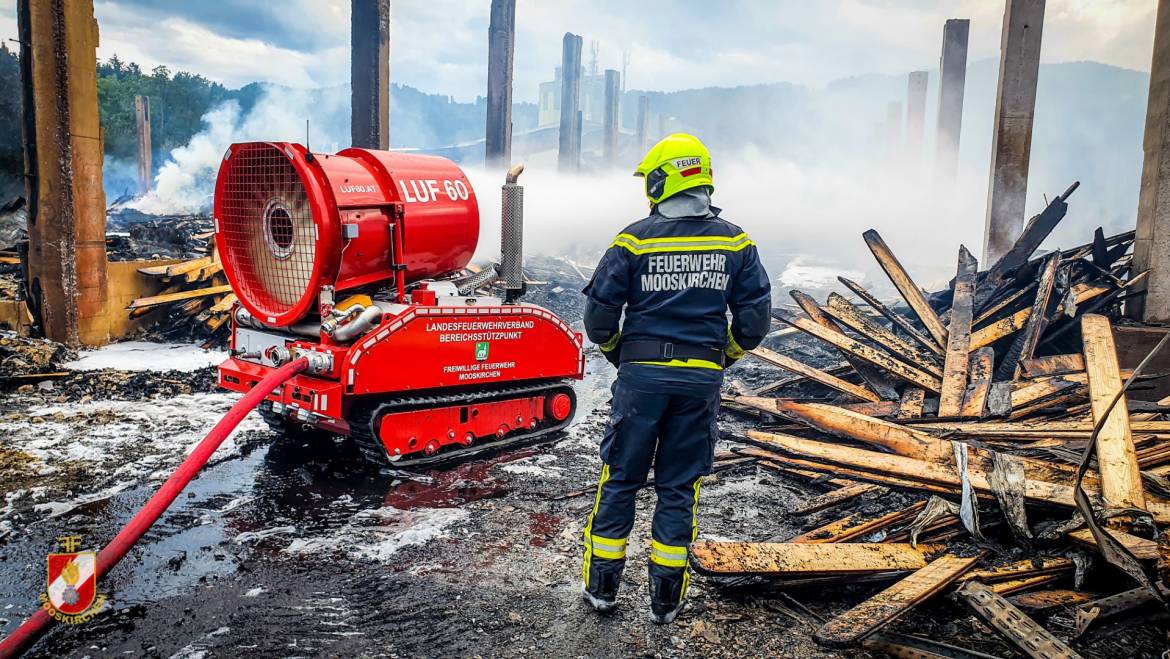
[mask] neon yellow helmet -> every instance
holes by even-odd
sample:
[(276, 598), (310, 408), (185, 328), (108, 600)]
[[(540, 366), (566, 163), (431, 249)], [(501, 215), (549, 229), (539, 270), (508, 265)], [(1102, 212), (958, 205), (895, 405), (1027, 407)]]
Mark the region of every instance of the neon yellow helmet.
[(638, 166), (633, 175), (645, 178), (645, 193), (651, 203), (656, 204), (682, 191), (701, 186), (707, 186), (714, 191), (710, 152), (699, 139), (689, 134), (677, 133), (668, 136), (652, 147)]

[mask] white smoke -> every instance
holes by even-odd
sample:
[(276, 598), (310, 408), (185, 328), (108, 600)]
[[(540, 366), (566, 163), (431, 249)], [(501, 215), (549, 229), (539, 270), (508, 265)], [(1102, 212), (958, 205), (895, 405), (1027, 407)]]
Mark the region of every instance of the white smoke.
[(348, 143), (349, 96), (334, 90), (301, 90), (265, 85), (255, 105), (245, 115), (236, 100), (226, 101), (206, 113), (202, 119), (205, 127), (185, 145), (171, 151), (167, 160), (160, 168), (149, 193), (128, 205), (145, 213), (169, 215), (209, 212), (212, 206), (215, 180), (224, 152), (231, 143), (251, 141), (292, 141), (305, 143), (307, 130), (314, 149), (336, 150), (339, 144)]
[[(934, 181), (926, 173), (929, 160), (894, 159), (871, 163), (862, 158), (811, 166), (759, 152), (714, 153), (716, 191), (712, 199), (724, 218), (741, 226), (756, 242), (770, 274), (779, 286), (826, 281), (840, 274), (886, 289), (888, 283), (862, 239), (862, 232), (875, 227), (921, 286), (938, 291), (954, 275), (958, 246), (963, 242), (977, 257), (982, 249), (981, 239), (987, 185), (980, 172), (962, 171), (954, 181)], [(642, 182), (624, 171), (566, 176), (558, 173), (554, 162), (531, 162), (519, 182), (525, 186), (525, 253), (566, 256), (592, 266), (619, 231), (648, 214), (648, 203), (642, 192)], [(481, 208), (481, 235), (477, 259), (498, 258), (502, 172), (468, 169)]]

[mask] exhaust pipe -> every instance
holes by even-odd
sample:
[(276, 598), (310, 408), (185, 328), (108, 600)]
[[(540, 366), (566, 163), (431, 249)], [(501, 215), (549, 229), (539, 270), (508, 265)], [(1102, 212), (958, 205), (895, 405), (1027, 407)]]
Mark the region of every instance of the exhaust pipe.
[(517, 181), (524, 168), (522, 164), (516, 164), (508, 171), (505, 183), (502, 188), (501, 243), (501, 262), (499, 269), (500, 278), (505, 286), (505, 303), (513, 303), (525, 294), (526, 288), (523, 271), (523, 187), (518, 185)]
[(364, 307), (359, 314), (346, 324), (334, 328), (331, 332), (326, 332), (337, 342), (347, 342), (364, 333), (379, 323), (384, 312), (376, 305), (372, 304), (368, 307)]

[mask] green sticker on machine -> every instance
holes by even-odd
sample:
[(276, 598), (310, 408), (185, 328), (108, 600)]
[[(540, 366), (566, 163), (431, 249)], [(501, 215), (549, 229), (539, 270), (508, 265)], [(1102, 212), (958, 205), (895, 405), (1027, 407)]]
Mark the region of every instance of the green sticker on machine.
[(489, 354), (489, 342), (476, 342), (475, 355), (477, 361), (487, 361)]

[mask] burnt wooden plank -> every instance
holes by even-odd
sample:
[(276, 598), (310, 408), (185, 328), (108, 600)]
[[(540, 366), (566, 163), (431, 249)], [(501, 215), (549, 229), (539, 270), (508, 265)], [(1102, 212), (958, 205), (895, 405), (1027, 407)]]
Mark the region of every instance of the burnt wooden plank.
[(921, 501), (903, 509), (890, 512), (874, 517), (861, 514), (854, 514), (808, 531), (788, 540), (794, 543), (815, 543), (848, 542), (878, 531), (901, 523), (910, 521), (921, 512), (927, 501)]
[(762, 347), (748, 351), (752, 356), (766, 362), (802, 376), (826, 386), (864, 401), (877, 402), (882, 399), (875, 393), (864, 387), (854, 384), (788, 357)]
[(920, 544), (917, 549), (909, 544), (881, 543), (762, 543), (700, 540), (690, 545), (690, 553), (695, 571), (707, 575), (750, 575), (773, 576), (838, 574), (861, 574), (877, 572), (920, 569), (926, 565), (925, 553), (939, 550), (936, 546)]
[(839, 281), (862, 299), (865, 303), (885, 317), (922, 347), (941, 357), (944, 350), (930, 338), (914, 327), (910, 320), (890, 308), (879, 300), (858, 283), (844, 277), (838, 277)]
[(994, 352), (989, 346), (970, 353), (969, 374), (970, 383), (966, 390), (960, 410), (960, 416), (967, 417), (983, 417), (986, 408), (989, 391), (993, 381), (994, 357)]
[(938, 377), (942, 377), (942, 369), (936, 355), (898, 336), (863, 313), (855, 306), (838, 293), (831, 293), (823, 310), (838, 321), (864, 337), (884, 348), (892, 355), (918, 368)]
[(964, 246), (960, 245), (951, 311), (938, 415), (946, 417), (960, 416), (968, 382), (968, 371), (976, 277), (978, 269), (977, 261)]
[[(974, 350), (991, 344), (1024, 328), (1031, 313), (1031, 309), (1027, 308), (992, 323), (972, 333), (970, 349)], [(1097, 298), (1115, 290), (1112, 286), (1095, 284), (1078, 284), (1073, 286), (1073, 296), (1078, 305)], [(1132, 285), (1132, 278), (1127, 284)]]
[(779, 311), (776, 315), (783, 321), (807, 333), (848, 352), (875, 366), (884, 369), (897, 377), (929, 391), (937, 393), (941, 388), (941, 380), (925, 372), (904, 363), (875, 348), (871, 347), (844, 334), (821, 326), (807, 318), (793, 316)]
[(1047, 326), (1047, 315), (1060, 261), (1059, 253), (1047, 256), (1042, 270), (1029, 316), (1022, 331), (1018, 334), (1001, 362), (995, 378), (998, 381), (1013, 380), (1016, 375), (1019, 360), (1031, 358), (1039, 341), (1040, 335)]
[[(897, 392), (890, 380), (877, 368), (845, 351), (837, 350), (853, 368), (871, 390), (884, 400), (895, 400), (898, 396)], [(822, 309), (818, 303), (810, 296), (798, 290), (791, 290), (790, 295), (807, 315), (815, 322), (827, 328), (840, 331), (841, 329)]]
[(923, 389), (915, 387), (906, 387), (902, 396), (897, 414), (897, 418), (902, 419), (910, 419), (922, 417), (924, 407), (925, 393)]
[(1012, 306), (1034, 290), (1037, 286), (1037, 282), (1031, 282), (1008, 295), (978, 314), (973, 322), (973, 327), (978, 327), (983, 325), (993, 317), (1007, 308)]
[(853, 483), (813, 498), (800, 507), (790, 512), (794, 515), (805, 515), (828, 509), (840, 504), (854, 500), (865, 495), (885, 492), (885, 487), (869, 483)]
[(819, 643), (838, 648), (850, 647), (897, 619), (915, 606), (938, 594), (976, 564), (983, 555), (964, 557), (948, 554), (937, 559), (855, 607), (824, 624), (815, 634), (815, 640)]
[(1110, 405), (1122, 390), (1122, 382), (1109, 318), (1089, 313), (1081, 320), (1083, 342), (1090, 397), (1094, 422), (1103, 424), (1096, 443), (1096, 453), (1104, 500), (1110, 508), (1145, 508), (1146, 500), (1129, 421), (1129, 414), (1124, 393), (1106, 418)]
[(1006, 253), (990, 266), (984, 280), (981, 294), (977, 297), (976, 306), (981, 308), (1011, 273), (1027, 263), (1032, 254), (1043, 242), (1067, 212), (1067, 198), (1079, 187), (1079, 182), (1074, 182), (1064, 193), (1056, 198), (1040, 213), (1031, 219), (1013, 245)]
[(1082, 354), (1068, 354), (1054, 355), (1024, 359), (1020, 361), (1021, 372), (1024, 378), (1034, 378), (1047, 376), (1060, 375), (1083, 372), (1086, 368)]
[[(1156, 541), (1139, 537), (1117, 530), (1103, 529), (1127, 549), (1139, 560), (1154, 561), (1159, 558), (1159, 547)], [(1089, 529), (1083, 528), (1069, 533), (1068, 537), (1075, 543), (1087, 547), (1096, 548), (1097, 544), (1096, 540)]]
[(921, 321), (936, 344), (941, 347), (947, 345), (948, 333), (941, 320), (927, 301), (923, 292), (914, 282), (876, 230), (870, 229), (863, 233), (863, 237), (879, 264), (896, 287), (911, 310)]
[[(883, 453), (837, 444), (822, 442), (775, 433), (749, 431), (746, 436), (764, 445), (778, 448), (789, 454), (803, 458), (804, 466), (822, 465), (822, 471), (830, 464), (848, 467), (852, 472), (875, 473), (956, 489), (960, 486), (960, 479), (952, 464)], [(1018, 457), (1025, 469), (1024, 497), (1033, 502), (1045, 502), (1067, 507), (1074, 506), (1072, 478), (1065, 465)], [(969, 452), (968, 476), (972, 487), (981, 494), (993, 495), (994, 491), (988, 479), (990, 452), (970, 447)], [(1157, 522), (1164, 523), (1170, 520), (1170, 503), (1149, 501), (1146, 509)], [(1100, 487), (1096, 479), (1085, 478), (1084, 490), (1096, 504), (1100, 502)]]
[[(788, 400), (774, 399), (772, 405), (782, 415), (829, 434), (858, 440), (882, 447), (900, 455), (933, 460), (943, 458), (952, 449), (928, 433), (830, 405), (814, 403), (800, 403)], [(753, 405), (759, 404), (753, 399), (736, 399), (744, 404)]]

